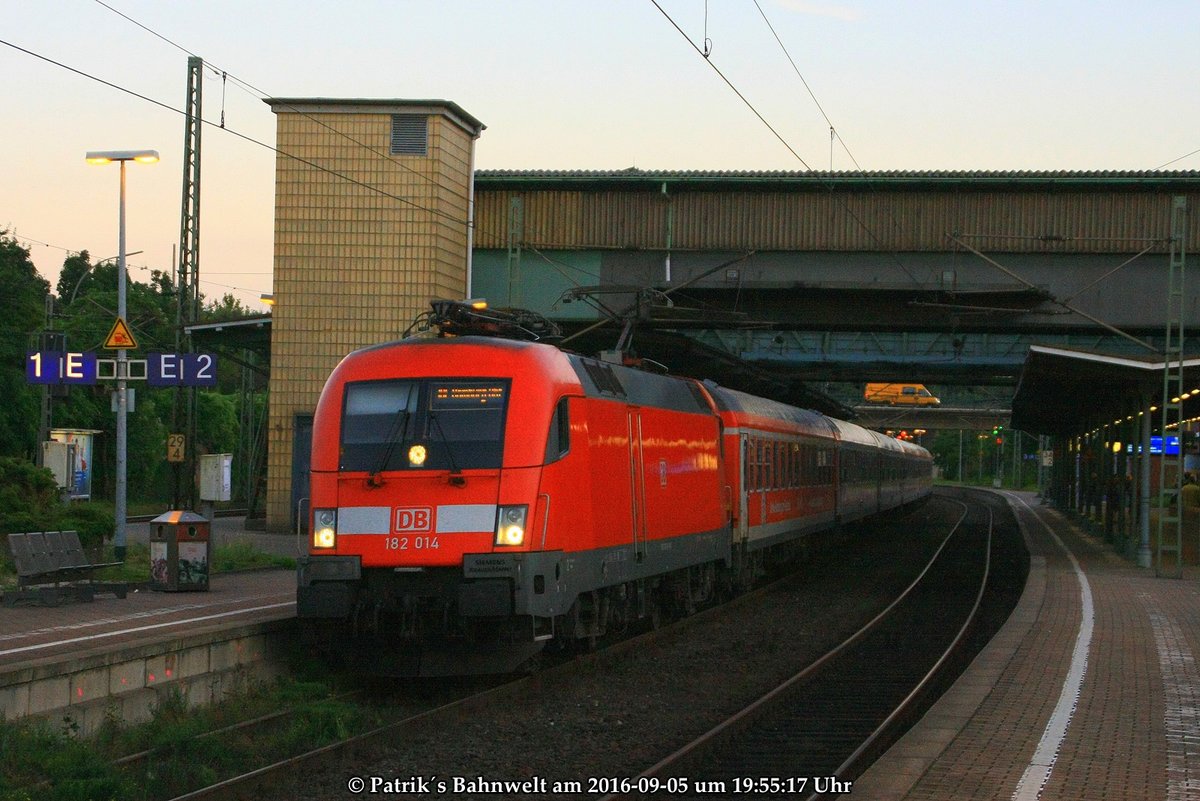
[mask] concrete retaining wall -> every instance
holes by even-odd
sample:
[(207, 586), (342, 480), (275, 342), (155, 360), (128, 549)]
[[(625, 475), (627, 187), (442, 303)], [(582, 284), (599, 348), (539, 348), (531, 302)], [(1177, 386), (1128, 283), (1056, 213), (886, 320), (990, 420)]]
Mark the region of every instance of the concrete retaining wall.
[(94, 731), (106, 720), (134, 723), (148, 720), (161, 700), (177, 692), (191, 706), (217, 701), (253, 682), (269, 679), (284, 673), (284, 643), (294, 639), (294, 619), (254, 624), (64, 660), (51, 661), (0, 674), (0, 715), (7, 720), (36, 716), (73, 727), (85, 735)]

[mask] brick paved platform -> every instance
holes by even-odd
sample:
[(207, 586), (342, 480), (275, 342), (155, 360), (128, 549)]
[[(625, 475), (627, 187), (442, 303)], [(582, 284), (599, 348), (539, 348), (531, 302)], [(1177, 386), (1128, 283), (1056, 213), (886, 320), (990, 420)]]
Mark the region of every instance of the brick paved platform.
[[(127, 644), (151, 642), (194, 632), (294, 617), (296, 576), (293, 570), (268, 570), (229, 574), (214, 574), (210, 591), (170, 593), (131, 589), (125, 600), (101, 594), (91, 603), (67, 603), (58, 607), (28, 606), (0, 607), (0, 674), (32, 664), (105, 652)], [(218, 517), (211, 528), (214, 544), (244, 542), (261, 551), (286, 556), (297, 556), (299, 546), (294, 536), (246, 530), (245, 517)], [(149, 542), (150, 523), (130, 523), (128, 532), (129, 542)]]
[(171, 593), (139, 590), (122, 599), (100, 594), (93, 602), (68, 603), (55, 607), (34, 606), (0, 607), (0, 720), (39, 717), (56, 721), (70, 720), (86, 734), (114, 717), (130, 722), (147, 719), (166, 694), (178, 694), (191, 704), (205, 703), (241, 689), (249, 682), (268, 678), (280, 671), (279, 644), (294, 636), (295, 571), (287, 569), (213, 575), (210, 591)]
[(67, 603), (56, 607), (34, 606), (0, 607), (0, 674), (35, 663), (70, 659), (123, 646), (191, 634), (216, 628), (294, 617), (296, 574), (289, 569), (213, 575), (210, 591), (173, 593), (131, 590), (125, 599), (100, 594), (93, 602)]
[(966, 799), (1076, 800), (1200, 799), (1200, 573), (1191, 567), (1182, 580), (1161, 578), (1126, 561), (1026, 493), (1005, 493), (1020, 521), (1032, 557), (1026, 590), (1011, 618), (948, 693), (853, 786), (852, 799), (943, 801)]

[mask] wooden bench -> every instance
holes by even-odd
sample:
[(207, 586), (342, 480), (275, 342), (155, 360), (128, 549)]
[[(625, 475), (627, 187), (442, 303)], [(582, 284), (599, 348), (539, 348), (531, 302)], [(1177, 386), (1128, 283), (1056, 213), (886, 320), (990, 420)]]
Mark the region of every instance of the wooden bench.
[(4, 604), (10, 606), (23, 602), (57, 605), (66, 597), (91, 602), (97, 592), (111, 592), (118, 598), (126, 598), (128, 583), (96, 581), (91, 575), (98, 569), (122, 564), (118, 562), (105, 563), (93, 562), (86, 557), (76, 531), (51, 531), (47, 532), (9, 533), (7, 537), (18, 576), (19, 590), (4, 593)]

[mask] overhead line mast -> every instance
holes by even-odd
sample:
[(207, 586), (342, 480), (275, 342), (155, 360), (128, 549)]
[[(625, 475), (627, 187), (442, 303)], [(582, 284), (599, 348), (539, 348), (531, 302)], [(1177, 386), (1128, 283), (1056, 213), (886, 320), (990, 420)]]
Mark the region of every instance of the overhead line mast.
[[(1172, 201), (1171, 234), (1168, 281), (1167, 325), (1165, 334), (1162, 412), (1162, 444), (1159, 468), (1159, 492), (1162, 499), (1158, 521), (1158, 546), (1155, 567), (1156, 575), (1183, 578), (1183, 507), (1182, 488), (1185, 465), (1183, 416), (1185, 344), (1184, 338), (1186, 305), (1184, 290), (1186, 235), (1186, 196), (1175, 196)], [(1167, 445), (1172, 427), (1178, 436), (1179, 446), (1173, 455)], [(1173, 489), (1173, 503), (1168, 500)]]
[[(182, 352), (184, 345), (189, 353), (194, 351), (189, 335), (183, 342), (186, 327), (198, 322), (200, 305), (199, 276), (202, 105), (202, 85), (203, 59), (192, 55), (188, 59), (187, 91), (185, 101), (185, 119), (182, 191), (178, 274), (175, 352)], [(196, 388), (176, 388), (173, 410), (174, 431), (184, 431), (186, 447), (182, 480), (177, 462), (173, 479), (173, 506), (180, 509), (186, 500), (186, 508), (195, 508)]]

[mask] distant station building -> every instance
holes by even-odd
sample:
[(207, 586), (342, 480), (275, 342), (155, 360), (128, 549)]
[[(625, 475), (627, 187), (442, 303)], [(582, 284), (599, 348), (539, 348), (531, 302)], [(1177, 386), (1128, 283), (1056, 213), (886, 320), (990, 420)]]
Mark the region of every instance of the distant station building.
[[(493, 305), (531, 308), (577, 328), (601, 318), (601, 309), (639, 304), (639, 353), (684, 372), (683, 358), (708, 369), (715, 353), (752, 368), (739, 388), (807, 405), (771, 382), (909, 380), (919, 372), (925, 382), (1015, 385), (1030, 344), (1124, 352), (1137, 347), (1105, 326), (1118, 328), (1158, 348), (1162, 341), (1173, 201), (1181, 196), (1189, 209), (1200, 207), (1200, 172), (913, 172), (473, 171), (473, 145), (485, 126), (451, 101), (311, 99), (268, 99), (278, 118), (272, 354), (267, 515), (274, 530), (292, 526), (307, 482), (307, 428), (324, 380), (341, 357), (357, 347), (399, 338), (432, 297), (486, 297)], [(1200, 241), (1200, 214), (1188, 216), (1186, 241)]]

